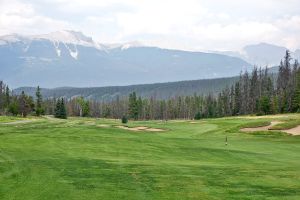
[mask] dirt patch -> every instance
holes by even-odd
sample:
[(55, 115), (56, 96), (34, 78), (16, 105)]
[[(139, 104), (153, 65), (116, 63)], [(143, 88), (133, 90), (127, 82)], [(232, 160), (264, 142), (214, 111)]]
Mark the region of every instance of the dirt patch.
[(165, 131), (163, 129), (153, 128), (148, 128), (144, 130), (154, 132), (158, 132)]
[(117, 126), (115, 127), (119, 128), (132, 131), (144, 131), (157, 132), (164, 131), (163, 129), (153, 128), (148, 127), (144, 126), (136, 127), (132, 127), (132, 128), (124, 126)]
[(281, 130), (284, 132), (292, 135), (300, 135), (300, 125), (298, 126), (297, 127), (285, 130)]
[(110, 125), (104, 124), (98, 124), (97, 127), (102, 127), (107, 128), (105, 127), (110, 127)]
[(275, 125), (282, 123), (283, 122), (277, 121), (272, 121), (270, 125), (266, 126), (251, 128), (243, 128), (240, 130), (244, 132), (248, 132), (263, 131), (268, 131), (269, 129), (270, 128)]

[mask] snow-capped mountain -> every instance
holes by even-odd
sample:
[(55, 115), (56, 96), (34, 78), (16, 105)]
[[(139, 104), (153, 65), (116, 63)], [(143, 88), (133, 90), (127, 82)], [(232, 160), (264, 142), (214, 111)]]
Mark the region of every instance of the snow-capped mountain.
[(144, 46), (137, 42), (133, 42), (122, 44), (103, 44), (99, 43), (79, 32), (71, 31), (60, 31), (42, 35), (29, 36), (25, 36), (14, 34), (0, 37), (0, 70), (1, 78), (13, 87), (24, 86), (33, 86), (40, 85), (44, 87), (73, 86), (95, 86), (120, 85), (161, 82), (234, 76), (239, 74), (241, 70), (251, 66), (250, 64), (239, 58), (219, 54), (162, 49), (161, 48)]
[(103, 47), (104, 45), (107, 51), (111, 49), (115, 49), (120, 48), (118, 49), (124, 50), (130, 48), (142, 47), (146, 45), (144, 45), (140, 42), (138, 41), (134, 41), (130, 42), (123, 43), (111, 44), (104, 44)]
[(32, 43), (41, 42), (48, 42), (52, 43), (53, 47), (54, 47), (57, 54), (57, 56), (61, 56), (61, 50), (58, 45), (64, 45), (65, 48), (67, 48), (70, 54), (74, 59), (78, 59), (78, 51), (76, 47), (79, 45), (80, 46), (95, 48), (101, 50), (105, 50), (105, 46), (102, 45), (96, 42), (90, 37), (85, 36), (81, 32), (69, 31), (63, 30), (65, 31), (59, 31), (47, 34), (40, 35), (26, 36), (22, 36), (17, 34), (9, 35), (4, 36), (0, 37), (0, 45), (10, 45), (16, 43), (21, 43), (25, 47), (23, 50), (25, 53), (32, 45)]

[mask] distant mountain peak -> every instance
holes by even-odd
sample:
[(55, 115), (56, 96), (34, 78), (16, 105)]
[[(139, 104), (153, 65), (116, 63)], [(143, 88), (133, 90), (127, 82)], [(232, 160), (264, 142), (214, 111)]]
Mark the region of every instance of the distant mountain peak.
[(56, 46), (60, 43), (78, 45), (97, 48), (98, 49), (105, 50), (105, 48), (99, 43), (95, 42), (92, 38), (85, 35), (81, 32), (69, 30), (63, 30), (59, 31), (53, 32), (47, 34), (33, 35), (29, 35), (12, 34), (1, 36), (0, 37), (0, 45), (1, 45), (18, 42), (29, 42), (37, 40), (47, 40), (51, 42)]
[(250, 45), (245, 46), (244, 49), (245, 51), (245, 49), (258, 48), (265, 48), (274, 49), (287, 50), (287, 48), (282, 46), (272, 44), (264, 42), (261, 42), (261, 43)]
[(136, 47), (140, 47), (144, 46), (141, 42), (137, 41), (130, 41), (132, 42), (128, 42), (122, 45), (121, 48), (123, 50)]
[(97, 44), (92, 38), (85, 35), (81, 32), (74, 31), (70, 30), (61, 30), (63, 31), (58, 31), (47, 34), (38, 35), (30, 36), (33, 39), (44, 39), (49, 40), (53, 42), (60, 42), (68, 44), (74, 44), (79, 45), (96, 47), (97, 45)]

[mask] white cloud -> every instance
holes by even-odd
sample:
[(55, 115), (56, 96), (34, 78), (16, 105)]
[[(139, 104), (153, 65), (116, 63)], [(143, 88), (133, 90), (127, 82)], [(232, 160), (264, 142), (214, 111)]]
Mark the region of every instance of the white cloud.
[(37, 14), (31, 4), (22, 3), (18, 1), (10, 0), (12, 1), (1, 1), (0, 12), (0, 35), (12, 33), (35, 34), (40, 33), (41, 31), (45, 32), (52, 31), (59, 29), (64, 29), (70, 27), (68, 23), (61, 20), (57, 20)]
[(267, 42), (285, 46), (292, 49), (300, 48), (300, 4), (298, 0), (242, 0), (171, 0), (99, 0), (27, 0), (0, 0), (0, 35), (15, 32), (29, 34), (44, 33), (61, 29), (76, 29), (94, 37), (101, 42), (120, 42), (128, 40), (140, 40), (144, 43), (163, 47), (195, 50), (199, 49), (222, 50), (236, 50), (247, 44), (262, 42)]

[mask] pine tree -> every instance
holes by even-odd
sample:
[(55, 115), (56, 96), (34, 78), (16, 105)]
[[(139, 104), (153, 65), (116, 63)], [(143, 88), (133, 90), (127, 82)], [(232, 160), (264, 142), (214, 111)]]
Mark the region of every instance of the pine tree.
[(10, 91), (8, 86), (6, 86), (5, 93), (5, 105), (6, 109), (9, 109), (10, 103)]
[(56, 118), (61, 118), (61, 102), (59, 98), (56, 102), (56, 104), (54, 114)]
[(138, 118), (138, 106), (136, 94), (135, 92), (134, 92), (130, 94), (129, 97), (129, 103), (128, 107), (129, 117), (135, 120), (139, 119)]
[(194, 117), (194, 120), (200, 120), (201, 118), (201, 113), (199, 112), (197, 112)]
[(12, 101), (9, 106), (8, 109), (8, 110), (12, 115), (16, 116), (19, 112), (19, 104), (17, 98), (18, 97), (14, 97), (13, 96)]
[(55, 116), (56, 118), (67, 119), (67, 115), (65, 103), (63, 98), (59, 99), (58, 99), (56, 103), (55, 114)]
[(32, 99), (26, 96), (24, 91), (23, 90), (19, 98), (19, 112), (22, 117), (26, 117), (31, 110), (32, 106)]
[(254, 67), (250, 81), (250, 97), (249, 95), (250, 102), (250, 106), (249, 104), (250, 109), (249, 112), (252, 113), (256, 113), (258, 109), (259, 93), (259, 82), (258, 71), (256, 67)]
[(291, 77), (291, 66), (290, 62), (292, 58), (291, 57), (290, 53), (287, 49), (284, 59), (284, 61), (281, 61), (279, 68), (279, 70), (277, 82), (277, 93), (279, 101), (278, 100), (279, 108), (279, 109), (281, 113), (286, 112), (290, 112), (291, 110), (292, 94), (292, 90), (291, 83), (293, 79)]
[(268, 96), (262, 96), (260, 99), (259, 105), (260, 107), (260, 111), (264, 113), (265, 115), (270, 113), (271, 109), (271, 105), (270, 100)]
[(234, 95), (234, 112), (233, 110), (234, 115), (238, 115), (240, 114), (241, 104), (241, 97), (240, 84), (238, 81), (236, 84), (235, 82)]
[(300, 112), (300, 72), (299, 69), (296, 73), (296, 82), (295, 91), (293, 96), (292, 105), (292, 112)]
[(279, 112), (278, 107), (278, 98), (275, 94), (272, 98), (271, 105), (271, 113), (273, 114), (277, 114)]
[(121, 122), (124, 124), (126, 124), (128, 121), (127, 117), (124, 115), (122, 118)]
[(36, 115), (39, 116), (43, 114), (44, 114), (44, 109), (42, 107), (42, 102), (43, 102), (41, 93), (40, 88), (38, 85), (36, 92), (36, 105), (35, 112), (36, 110)]
[(143, 102), (141, 97), (140, 96), (137, 100), (136, 107), (137, 105), (137, 114), (139, 119), (143, 118), (142, 117)]
[(63, 119), (67, 119), (67, 114), (64, 100), (62, 97), (61, 101), (60, 105), (61, 103), (60, 108), (60, 118)]

